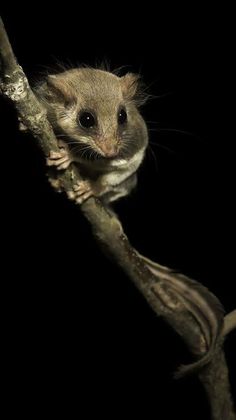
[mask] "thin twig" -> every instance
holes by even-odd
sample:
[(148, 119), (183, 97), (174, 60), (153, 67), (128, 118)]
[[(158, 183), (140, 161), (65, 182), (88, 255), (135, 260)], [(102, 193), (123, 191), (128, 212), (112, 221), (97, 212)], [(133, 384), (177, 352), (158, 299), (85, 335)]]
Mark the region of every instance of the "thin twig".
[(225, 336), (229, 334), (232, 330), (236, 329), (236, 310), (233, 310), (233, 311), (227, 314), (224, 319), (224, 326), (223, 335)]

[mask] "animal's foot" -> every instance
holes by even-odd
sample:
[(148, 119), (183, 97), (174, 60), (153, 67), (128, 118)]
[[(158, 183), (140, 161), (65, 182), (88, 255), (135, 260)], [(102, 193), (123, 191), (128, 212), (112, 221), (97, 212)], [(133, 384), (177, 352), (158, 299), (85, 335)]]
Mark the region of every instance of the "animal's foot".
[(48, 166), (51, 167), (55, 167), (59, 170), (63, 170), (67, 169), (72, 162), (72, 160), (67, 149), (63, 147), (60, 147), (60, 151), (58, 152), (51, 151), (49, 156), (46, 161)]
[(77, 203), (80, 204), (82, 203), (90, 197), (94, 195), (95, 197), (96, 195), (96, 191), (94, 187), (93, 189), (93, 185), (90, 181), (86, 180), (80, 180), (73, 188), (74, 198)]

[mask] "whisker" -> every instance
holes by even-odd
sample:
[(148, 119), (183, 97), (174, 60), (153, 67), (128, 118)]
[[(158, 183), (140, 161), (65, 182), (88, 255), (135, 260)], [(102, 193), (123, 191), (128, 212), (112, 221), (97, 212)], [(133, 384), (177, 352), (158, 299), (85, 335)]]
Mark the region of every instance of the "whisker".
[(76, 152), (81, 151), (82, 153), (82, 151), (90, 149), (90, 146), (86, 146), (82, 147), (79, 145), (77, 145), (73, 147), (72, 146), (71, 151)]
[[(171, 128), (166, 128), (158, 127), (156, 128), (148, 128), (148, 131), (161, 132), (173, 133), (177, 133), (193, 137), (202, 142), (204, 139), (195, 133), (194, 132), (190, 132), (186, 130)], [(158, 124), (157, 122), (156, 124)]]
[(169, 152), (170, 153), (176, 153), (176, 151), (170, 148), (159, 143), (154, 142), (150, 141), (149, 140), (149, 144), (156, 147), (163, 149)]
[(186, 135), (196, 136), (196, 134), (185, 130), (176, 129), (168, 128), (161, 128), (160, 126), (159, 131), (168, 132), (180, 133)]
[(160, 124), (160, 122), (156, 121), (152, 121), (146, 120), (144, 121), (148, 124)]
[(151, 145), (149, 143), (147, 150), (147, 151), (151, 153), (149, 155), (153, 158), (155, 170), (158, 172), (158, 165), (157, 158), (153, 150), (152, 149)]
[(89, 159), (90, 161), (93, 153), (93, 150), (91, 148), (89, 156)]

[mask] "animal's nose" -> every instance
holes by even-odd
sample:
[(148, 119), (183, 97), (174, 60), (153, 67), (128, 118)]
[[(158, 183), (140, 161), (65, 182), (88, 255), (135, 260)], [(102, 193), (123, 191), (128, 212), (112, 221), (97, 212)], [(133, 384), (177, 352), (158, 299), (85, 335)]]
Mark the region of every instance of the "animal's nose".
[(108, 149), (107, 148), (106, 155), (108, 157), (114, 157), (116, 156), (118, 151), (117, 152), (117, 147), (115, 146), (113, 147), (112, 147)]
[(105, 157), (111, 158), (117, 156), (118, 152), (118, 147), (117, 143), (112, 142), (111, 140), (107, 139), (100, 143), (100, 148), (101, 148), (103, 152)]

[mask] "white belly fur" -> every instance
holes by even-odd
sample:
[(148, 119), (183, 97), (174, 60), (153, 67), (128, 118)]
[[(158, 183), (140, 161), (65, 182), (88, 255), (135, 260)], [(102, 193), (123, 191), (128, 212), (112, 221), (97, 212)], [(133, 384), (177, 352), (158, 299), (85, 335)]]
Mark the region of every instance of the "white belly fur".
[(133, 157), (128, 160), (123, 159), (119, 161), (115, 161), (111, 162), (111, 167), (115, 169), (110, 170), (112, 171), (108, 173), (107, 173), (102, 176), (103, 182), (104, 182), (108, 185), (114, 186), (118, 185), (126, 179), (131, 175), (136, 172), (142, 161), (144, 157), (145, 148), (142, 148), (141, 150), (136, 153)]

